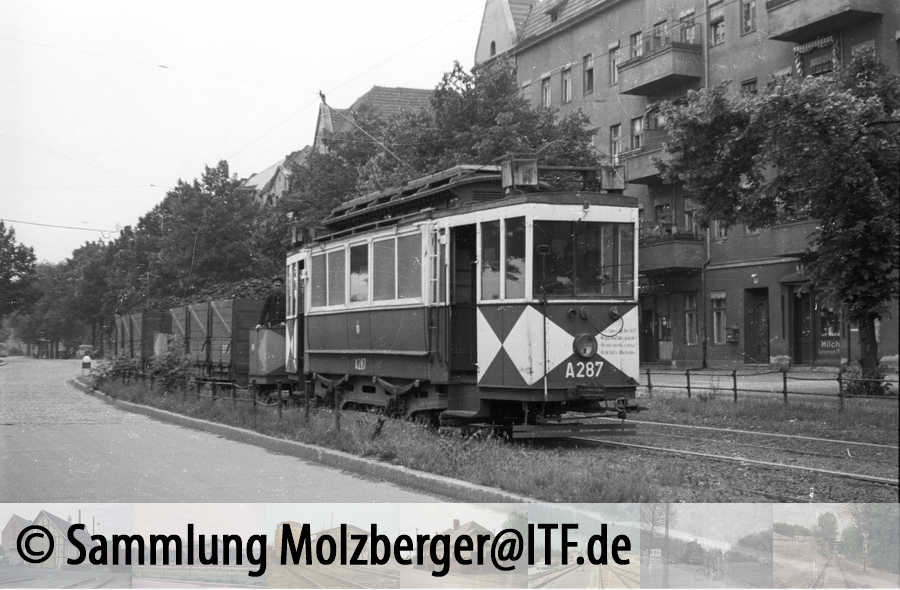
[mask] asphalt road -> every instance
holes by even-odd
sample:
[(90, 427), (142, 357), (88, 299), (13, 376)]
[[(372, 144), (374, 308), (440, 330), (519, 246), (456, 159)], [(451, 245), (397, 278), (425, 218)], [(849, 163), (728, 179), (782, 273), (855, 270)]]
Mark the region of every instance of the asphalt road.
[(65, 381), (80, 373), (80, 360), (39, 360), (11, 357), (0, 368), (0, 502), (285, 502), (434, 502), (442, 499), (271, 452), (251, 445), (227, 440), (214, 435), (164, 423), (118, 409), (68, 386)]

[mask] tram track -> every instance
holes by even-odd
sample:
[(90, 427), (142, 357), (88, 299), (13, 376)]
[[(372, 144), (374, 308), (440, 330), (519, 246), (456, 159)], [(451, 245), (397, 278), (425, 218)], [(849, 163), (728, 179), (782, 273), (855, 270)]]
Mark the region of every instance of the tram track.
[[(694, 430), (714, 431), (728, 434), (747, 435), (823, 443), (830, 443), (844, 445), (878, 448), (893, 450), (900, 450), (900, 445), (880, 443), (874, 443), (866, 441), (858, 441), (801, 435), (721, 427), (684, 424), (665, 422), (629, 419), (628, 422), (639, 425)], [(597, 417), (596, 420), (620, 422), (618, 418)]]
[(591, 437), (572, 437), (571, 440), (638, 450), (675, 455), (698, 459), (734, 463), (764, 468), (788, 471), (803, 472), (855, 480), (871, 484), (878, 484), (897, 488), (900, 484), (897, 479), (876, 476), (865, 474), (813, 467), (802, 465), (794, 465), (772, 461), (767, 461), (738, 456), (722, 455), (691, 450), (628, 442)]

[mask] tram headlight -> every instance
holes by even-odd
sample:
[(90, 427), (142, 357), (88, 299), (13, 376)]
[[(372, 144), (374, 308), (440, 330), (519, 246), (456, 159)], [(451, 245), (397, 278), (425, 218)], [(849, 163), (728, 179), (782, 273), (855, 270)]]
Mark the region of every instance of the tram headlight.
[(589, 334), (579, 334), (575, 339), (573, 345), (574, 352), (583, 358), (588, 359), (592, 358), (596, 355), (597, 347), (596, 336)]

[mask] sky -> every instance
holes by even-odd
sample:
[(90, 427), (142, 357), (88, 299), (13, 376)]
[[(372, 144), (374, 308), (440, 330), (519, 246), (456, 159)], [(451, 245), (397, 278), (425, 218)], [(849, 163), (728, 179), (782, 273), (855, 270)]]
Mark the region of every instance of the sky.
[[(16, 229), (17, 241), (33, 247), (38, 260), (58, 262), (87, 240), (114, 238), (118, 229), (132, 223), (161, 200), (179, 178), (189, 180), (202, 175), (203, 167), (227, 159), (233, 172), (244, 178), (269, 166), (287, 154), (312, 142), (321, 89), (331, 106), (345, 108), (374, 85), (433, 88), (456, 59), (467, 69), (472, 65), (484, 0), (405, 0), (259, 1), (255, 2), (93, 1), (4, 0), (0, 25), (0, 218)], [(10, 220), (88, 228), (92, 231), (51, 228), (14, 222)]]

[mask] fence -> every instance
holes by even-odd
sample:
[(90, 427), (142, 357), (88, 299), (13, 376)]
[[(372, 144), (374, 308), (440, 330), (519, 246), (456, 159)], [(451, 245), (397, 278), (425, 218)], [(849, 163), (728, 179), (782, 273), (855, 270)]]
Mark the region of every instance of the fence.
[[(190, 398), (198, 400), (209, 399), (213, 405), (218, 401), (230, 402), (234, 408), (239, 404), (250, 405), (255, 416), (258, 410), (275, 408), (279, 422), (287, 409), (289, 401), (302, 399), (304, 419), (305, 424), (309, 425), (311, 409), (314, 404), (312, 381), (308, 379), (304, 381), (302, 397), (286, 392), (279, 383), (275, 389), (274, 401), (265, 401), (259, 398), (251, 388), (243, 390), (231, 382), (206, 381), (190, 378), (179, 387), (182, 404)], [(138, 381), (149, 386), (149, 391), (153, 392), (156, 380), (152, 374), (137, 370), (125, 372), (120, 378), (123, 384)], [(336, 433), (340, 431), (342, 395), (338, 387), (333, 394), (333, 428)]]
[[(897, 401), (898, 379), (867, 379), (849, 376), (842, 369), (833, 376), (819, 377), (800, 376), (785, 370), (771, 370), (739, 373), (737, 369), (726, 372), (720, 372), (688, 368), (682, 373), (669, 371), (654, 372), (647, 368), (642, 374), (640, 384), (651, 398), (655, 390), (668, 393), (685, 391), (689, 400), (696, 393), (710, 392), (714, 393), (729, 392), (735, 404), (741, 395), (758, 399), (780, 396), (784, 404), (789, 404), (789, 396), (801, 396), (837, 399), (839, 407), (843, 411), (847, 399), (872, 399)], [(882, 395), (858, 394), (852, 392), (865, 384), (879, 385), (886, 393)]]

